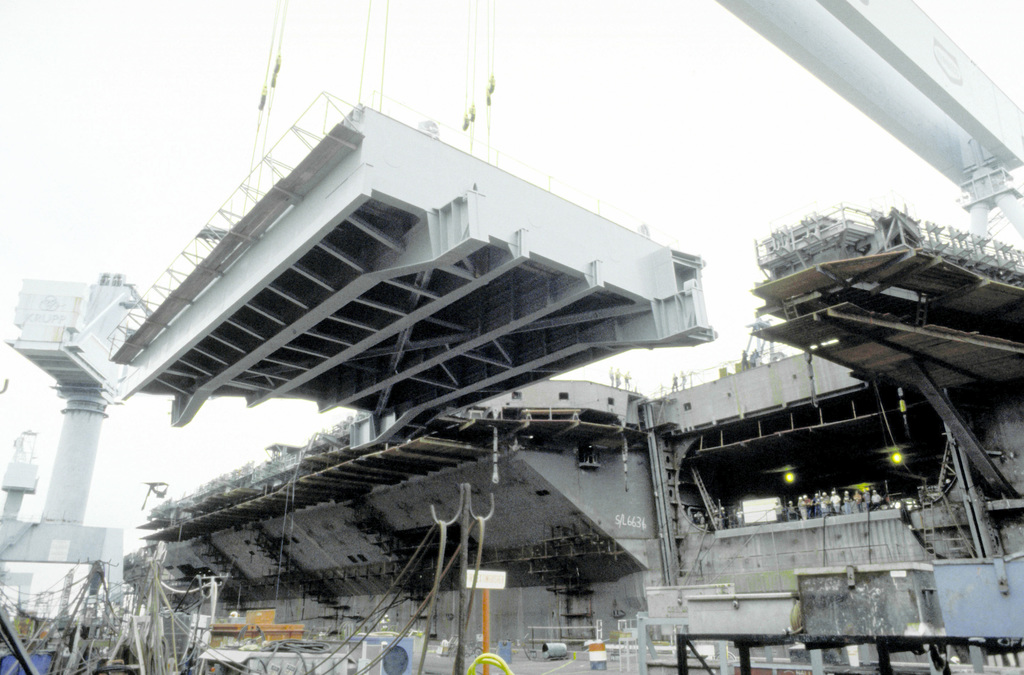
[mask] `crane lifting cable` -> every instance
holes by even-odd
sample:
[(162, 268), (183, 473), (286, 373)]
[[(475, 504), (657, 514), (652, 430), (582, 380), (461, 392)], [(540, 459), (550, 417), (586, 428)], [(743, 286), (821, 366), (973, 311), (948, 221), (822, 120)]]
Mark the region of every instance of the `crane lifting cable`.
[(359, 87), (357, 99), (358, 103), (362, 105), (362, 96), (363, 84), (366, 68), (366, 60), (372, 10), (372, 0), (368, 0), (368, 7), (366, 29), (364, 39), (364, 45), (361, 70)]
[[(467, 28), (466, 71), (464, 114), (462, 130), (469, 133), (471, 153), (475, 135), (476, 109), (476, 86), (478, 74), (479, 28), (481, 19), (480, 15), (479, 0), (469, 0)], [(487, 77), (485, 115), (487, 131), (488, 162), (490, 159), (490, 141), (492, 97), (496, 87), (496, 80), (494, 74), (494, 42), (496, 6), (495, 0), (486, 0), (484, 20), (485, 26), (485, 41)]]
[(258, 116), (257, 125), (250, 164), (250, 171), (255, 170), (257, 163), (257, 148), (260, 148), (260, 163), (265, 153), (268, 130), (278, 78), (282, 64), (282, 46), (289, 0), (278, 0), (276, 7), (263, 83), (258, 108)]
[(386, 0), (385, 7), (384, 32), (383, 37), (382, 59), (380, 91), (380, 108), (383, 112), (384, 104), (384, 81), (386, 62), (387, 39), (388, 35), (388, 27), (390, 8), (390, 0)]
[[(462, 130), (470, 132), (470, 151), (472, 147), (472, 126), (475, 121), (475, 106), (471, 102), (471, 84), (475, 77), (475, 53), (476, 45), (474, 39), (474, 27), (476, 16), (475, 9), (478, 5), (478, 0), (468, 0), (467, 15), (467, 41), (465, 74), (464, 115)], [(471, 63), (474, 67), (471, 73)]]
[(283, 0), (283, 5), (281, 11), (279, 24), (275, 25), (277, 54), (273, 70), (270, 74), (270, 82), (269, 99), (266, 114), (266, 126), (264, 126), (261, 153), (261, 157), (266, 155), (266, 146), (269, 129), (270, 118), (272, 111), (275, 97), (278, 75), (280, 71), (282, 63), (282, 49), (284, 32), (288, 8), (289, 4), (289, 0)]
[(496, 0), (487, 0), (487, 15), (488, 23), (486, 41), (487, 39), (487, 66), (489, 75), (486, 93), (486, 107), (485, 111), (486, 117), (487, 147), (487, 161), (490, 162), (492, 109), (492, 96), (496, 87), (496, 81), (494, 73), (494, 67), (496, 11)]

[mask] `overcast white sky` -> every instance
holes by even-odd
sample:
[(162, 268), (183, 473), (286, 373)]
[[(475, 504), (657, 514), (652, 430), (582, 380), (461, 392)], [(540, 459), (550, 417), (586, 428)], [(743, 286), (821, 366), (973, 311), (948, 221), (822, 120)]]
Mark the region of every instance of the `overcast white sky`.
[[(719, 341), (696, 349), (625, 355), (612, 361), (648, 392), (669, 381), (673, 371), (702, 369), (740, 356), (757, 301), (747, 292), (759, 278), (752, 244), (775, 224), (842, 201), (869, 206), (893, 196), (930, 221), (966, 226), (967, 216), (955, 203), (960, 190), (712, 0), (616, 1), (521, 0), (497, 3), (491, 145), (677, 238), (680, 250), (705, 256), (706, 301)], [(24, 278), (94, 282), (101, 272), (121, 272), (144, 291), (247, 174), (275, 11), (274, 0), (181, 1), (173, 3), (8, 0), (0, 4), (0, 194), (3, 242), (0, 252), (0, 314), (8, 317), (0, 336), (14, 338), (13, 311)], [(262, 448), (274, 442), (298, 443), (344, 414), (337, 411), (318, 416), (313, 404), (273, 403), (248, 411), (239, 400), (210, 402), (184, 430), (169, 427), (169, 400), (137, 397), (107, 411), (87, 524), (126, 527), (127, 548), (134, 548), (146, 480), (166, 480), (175, 496), (248, 460), (265, 458)], [(454, 128), (460, 124), (466, 101), (467, 2), (394, 0), (390, 7), (383, 93)], [(357, 103), (368, 2), (291, 0), (284, 32), (283, 65), (270, 125), (276, 140), (321, 90)], [(1024, 11), (1017, 0), (921, 0), (920, 4), (1015, 102), (1024, 103), (1020, 74), (1024, 61)], [(36, 430), (43, 486), (39, 496), (27, 499), (23, 512), (38, 515), (59, 433), (62, 407), (47, 377), (5, 346), (0, 351), (0, 380), (11, 380), (0, 400), (0, 449), (25, 430)], [(385, 2), (373, 5), (362, 100), (380, 87)], [(479, 110), (487, 75), (482, 2), (475, 85)], [(608, 363), (587, 368), (584, 375), (605, 382)]]

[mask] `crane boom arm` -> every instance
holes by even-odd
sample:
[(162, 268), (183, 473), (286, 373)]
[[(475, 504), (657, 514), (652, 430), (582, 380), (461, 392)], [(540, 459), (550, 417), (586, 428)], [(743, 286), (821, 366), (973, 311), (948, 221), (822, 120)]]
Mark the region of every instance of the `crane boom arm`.
[(955, 44), (922, 10), (909, 0), (889, 0), (881, 2), (866, 0), (809, 0), (805, 2), (779, 2), (775, 0), (721, 0), (717, 1), (850, 102), (959, 186), (976, 170), (990, 165), (1010, 169), (1024, 165), (1024, 114)]

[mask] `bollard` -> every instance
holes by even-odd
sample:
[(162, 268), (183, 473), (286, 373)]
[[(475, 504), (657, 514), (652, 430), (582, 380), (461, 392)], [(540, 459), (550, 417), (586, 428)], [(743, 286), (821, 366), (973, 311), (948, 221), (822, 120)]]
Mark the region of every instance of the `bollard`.
[(593, 641), (588, 647), (590, 666), (590, 670), (607, 670), (607, 653), (605, 644), (601, 641)]

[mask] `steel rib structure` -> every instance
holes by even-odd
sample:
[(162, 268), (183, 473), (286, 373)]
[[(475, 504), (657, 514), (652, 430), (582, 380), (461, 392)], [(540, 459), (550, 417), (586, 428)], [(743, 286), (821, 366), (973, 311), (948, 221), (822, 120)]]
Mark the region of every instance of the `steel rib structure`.
[(314, 400), (322, 410), (343, 405), (368, 412), (353, 439), (366, 443), (420, 427), (431, 417), (632, 348), (694, 345), (713, 339), (703, 301), (700, 258), (672, 250), (372, 110), (357, 108), (310, 151), (310, 159), (284, 178), (253, 209), (265, 214), (258, 229), (245, 219), (235, 226), (251, 228), (230, 242), (231, 252), (210, 255), (225, 262), (215, 269), (196, 269), (184, 283), (189, 297), (173, 294), (120, 348), (114, 358), (134, 366), (125, 391), (174, 395), (173, 424), (185, 425), (211, 396), (244, 396), (251, 406), (278, 396)]

